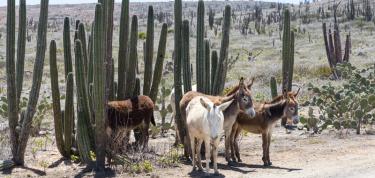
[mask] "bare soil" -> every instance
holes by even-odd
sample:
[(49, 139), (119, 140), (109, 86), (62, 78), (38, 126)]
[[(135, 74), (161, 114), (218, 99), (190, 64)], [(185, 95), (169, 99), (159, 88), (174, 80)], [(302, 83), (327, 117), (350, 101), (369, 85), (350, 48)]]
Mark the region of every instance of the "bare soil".
[[(344, 130), (341, 135), (338, 131), (326, 131), (321, 134), (315, 135), (311, 135), (303, 131), (295, 130), (288, 135), (283, 128), (277, 127), (274, 132), (270, 150), (270, 154), (273, 165), (269, 167), (264, 167), (261, 159), (262, 155), (260, 135), (248, 134), (242, 136), (240, 144), (242, 163), (237, 163), (233, 166), (228, 166), (223, 156), (224, 150), (224, 146), (222, 141), (220, 147), (218, 164), (220, 175), (215, 177), (250, 177), (255, 178), (266, 177), (297, 177), (301, 178), (330, 177), (342, 177), (346, 178), (355, 177), (365, 178), (375, 176), (375, 136), (369, 135), (356, 135), (353, 130)], [(38, 151), (34, 158), (29, 151), (27, 156), (26, 167), (19, 167), (3, 172), (0, 177), (77, 177), (95, 177), (94, 173), (85, 169), (85, 166), (71, 163), (62, 159), (55, 146), (51, 144), (45, 151)], [(199, 171), (192, 171), (192, 167), (190, 163), (181, 162), (178, 167), (164, 168), (155, 167), (152, 173), (133, 174), (123, 173), (116, 171), (107, 171), (107, 176), (120, 177), (148, 177), (152, 176), (167, 177), (213, 177), (213, 170), (211, 169), (209, 174)], [(151, 140), (151, 145), (161, 145), (161, 143), (173, 143), (173, 136), (166, 138), (160, 138)], [(45, 171), (41, 163), (43, 159), (48, 165)]]

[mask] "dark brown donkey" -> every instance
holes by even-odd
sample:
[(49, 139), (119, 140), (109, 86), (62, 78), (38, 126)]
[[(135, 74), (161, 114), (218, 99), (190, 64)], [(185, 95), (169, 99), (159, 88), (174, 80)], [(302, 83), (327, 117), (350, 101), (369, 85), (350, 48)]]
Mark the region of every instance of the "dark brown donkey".
[(244, 80), (245, 79), (241, 78), (238, 86), (237, 86), (230, 92), (225, 97), (219, 96), (212, 96), (193, 91), (187, 92), (182, 98), (180, 102), (181, 115), (182, 119), (186, 122), (186, 108), (189, 103), (194, 97), (199, 96), (205, 96), (217, 105), (229, 101), (233, 99), (233, 101), (227, 109), (223, 111), (224, 117), (224, 123), (223, 128), (225, 132), (225, 151), (226, 159), (229, 164), (230, 160), (229, 150), (230, 148), (230, 135), (232, 127), (236, 120), (238, 114), (241, 110), (247, 114), (251, 117), (255, 117), (255, 111), (253, 107), (253, 102), (250, 89), (253, 83), (254, 79), (252, 81), (249, 85), (244, 85)]
[(130, 99), (121, 101), (112, 101), (108, 103), (108, 112), (107, 133), (110, 138), (112, 133), (117, 133), (121, 130), (125, 133), (131, 130), (140, 127), (142, 134), (139, 145), (143, 146), (143, 149), (147, 148), (149, 135), (149, 126), (150, 122), (155, 125), (154, 115), (153, 114), (154, 108), (154, 104), (152, 100), (148, 96), (140, 95), (141, 96), (134, 97)]
[(240, 133), (243, 130), (256, 134), (262, 134), (262, 141), (263, 155), (262, 159), (264, 163), (264, 166), (268, 166), (272, 165), (269, 155), (269, 150), (271, 139), (272, 129), (275, 124), (279, 119), (284, 118), (292, 119), (295, 124), (299, 122), (297, 97), (299, 90), (296, 93), (292, 92), (283, 92), (283, 94), (275, 98), (270, 102), (267, 102), (260, 105), (256, 106), (256, 115), (254, 118), (250, 118), (246, 113), (240, 112), (237, 118), (236, 122), (233, 126), (231, 136), (231, 156), (233, 161), (236, 161), (236, 156), (239, 162), (241, 162), (239, 151), (238, 140), (237, 140)]

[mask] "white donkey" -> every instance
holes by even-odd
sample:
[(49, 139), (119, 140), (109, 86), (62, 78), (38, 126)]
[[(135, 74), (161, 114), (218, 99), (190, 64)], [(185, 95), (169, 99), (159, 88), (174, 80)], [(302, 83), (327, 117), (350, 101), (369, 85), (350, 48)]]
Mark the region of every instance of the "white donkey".
[[(218, 145), (220, 141), (220, 134), (223, 129), (224, 117), (223, 112), (233, 101), (233, 100), (220, 104), (222, 105), (216, 106), (207, 98), (203, 96), (197, 96), (192, 99), (189, 103), (186, 109), (187, 117), (187, 125), (191, 143), (192, 153), (192, 157), (193, 171), (195, 168), (196, 163), (195, 154), (198, 158), (198, 166), (199, 170), (203, 170), (201, 161), (201, 157), (200, 153), (201, 145), (204, 140), (205, 144), (205, 150), (206, 164), (207, 174), (209, 171), (210, 153), (210, 149), (212, 152), (214, 169), (215, 174), (218, 174), (217, 165), (217, 158), (218, 150), (217, 152)], [(195, 145), (195, 138), (197, 141), (197, 145)], [(212, 150), (210, 148), (211, 144), (213, 146)]]

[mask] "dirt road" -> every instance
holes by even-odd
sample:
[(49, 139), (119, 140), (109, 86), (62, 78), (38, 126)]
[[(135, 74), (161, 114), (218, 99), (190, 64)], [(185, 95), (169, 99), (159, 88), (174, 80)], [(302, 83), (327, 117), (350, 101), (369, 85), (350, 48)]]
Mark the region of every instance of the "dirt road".
[[(290, 134), (286, 134), (284, 129), (276, 128), (273, 135), (270, 152), (271, 159), (273, 166), (266, 168), (262, 166), (261, 156), (262, 157), (260, 136), (251, 134), (243, 137), (240, 146), (243, 163), (239, 163), (232, 167), (227, 166), (223, 157), (219, 158), (219, 170), (221, 175), (216, 177), (240, 177), (263, 178), (272, 178), (270, 177), (287, 178), (291, 177), (300, 178), (328, 178), (332, 177), (349, 178), (366, 178), (375, 177), (375, 136), (363, 135), (358, 136), (353, 132), (341, 139), (334, 132), (328, 133), (328, 132), (312, 137), (300, 131), (295, 131)], [(184, 165), (180, 168), (164, 170), (155, 173), (161, 177), (207, 177), (204, 173), (197, 171), (191, 172), (191, 165)], [(223, 148), (222, 144), (220, 148)]]
[[(301, 131), (294, 131), (290, 134), (286, 134), (284, 129), (280, 128), (275, 128), (271, 143), (270, 156), (274, 166), (268, 167), (263, 167), (262, 160), (261, 139), (259, 135), (248, 134), (242, 137), (240, 144), (242, 163), (238, 163), (233, 166), (227, 166), (223, 156), (224, 150), (223, 141), (219, 147), (219, 157), (218, 164), (220, 175), (215, 177), (243, 178), (241, 177), (262, 178), (326, 178), (368, 178), (375, 177), (375, 136), (367, 135), (356, 135), (353, 130), (343, 138), (338, 138), (337, 133), (332, 132), (330, 133), (326, 132), (315, 136), (311, 136)], [(57, 178), (58, 177), (93, 177), (93, 173), (83, 171), (84, 167), (76, 164), (72, 164), (66, 161), (62, 160), (55, 146), (51, 146), (47, 151), (37, 153), (35, 159), (29, 153), (27, 157), (27, 168), (16, 168), (8, 172), (3, 172), (0, 177), (40, 177), (40, 176)], [(117, 173), (115, 177), (149, 177), (153, 175), (163, 178), (168, 177), (175, 178), (190, 177), (213, 177), (212, 174), (208, 176), (204, 173), (199, 171), (191, 171), (193, 167), (189, 164), (180, 164), (179, 167), (169, 168), (155, 168), (151, 174), (139, 174), (133, 175)], [(150, 144), (157, 144), (161, 142), (162, 138), (150, 140)], [(48, 162), (48, 167), (44, 170), (39, 162), (44, 161)], [(167, 138), (172, 145), (173, 138)]]

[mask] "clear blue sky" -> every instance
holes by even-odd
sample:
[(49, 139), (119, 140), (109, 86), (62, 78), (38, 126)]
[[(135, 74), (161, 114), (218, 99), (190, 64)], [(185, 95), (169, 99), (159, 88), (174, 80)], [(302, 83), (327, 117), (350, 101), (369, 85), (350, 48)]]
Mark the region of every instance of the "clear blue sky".
[[(49, 3), (52, 4), (69, 4), (86, 3), (94, 3), (98, 1), (96, 0), (59, 0), (49, 0)], [(279, 2), (297, 3), (298, 3), (302, 0), (263, 0), (261, 1)], [(27, 4), (29, 5), (38, 4), (40, 3), (40, 0), (27, 0)], [(130, 0), (131, 2), (133, 1), (140, 2), (161, 1), (170, 1), (168, 0)], [(6, 0), (0, 0), (0, 6), (6, 6)], [(121, 0), (114, 0), (117, 2), (121, 2)], [(18, 0), (16, 0), (17, 5), (18, 4)]]

